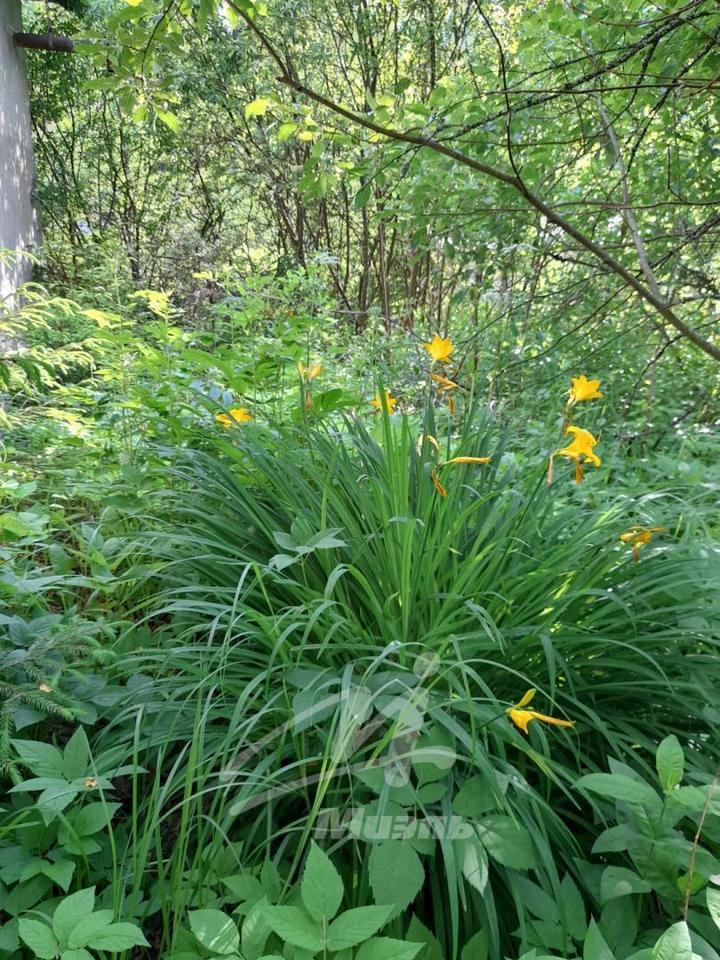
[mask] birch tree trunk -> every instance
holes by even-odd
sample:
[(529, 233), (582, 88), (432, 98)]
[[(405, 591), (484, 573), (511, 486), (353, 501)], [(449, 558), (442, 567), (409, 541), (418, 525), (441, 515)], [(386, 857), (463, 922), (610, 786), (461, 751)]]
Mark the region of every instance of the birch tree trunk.
[[(24, 53), (13, 41), (13, 33), (21, 29), (21, 0), (0, 0), (0, 301), (12, 297), (18, 286), (31, 276), (32, 263), (22, 252), (37, 249), (41, 239), (39, 220), (34, 200), (35, 184), (35, 166), (32, 143), (32, 133)], [(3, 249), (13, 252), (6, 254)]]

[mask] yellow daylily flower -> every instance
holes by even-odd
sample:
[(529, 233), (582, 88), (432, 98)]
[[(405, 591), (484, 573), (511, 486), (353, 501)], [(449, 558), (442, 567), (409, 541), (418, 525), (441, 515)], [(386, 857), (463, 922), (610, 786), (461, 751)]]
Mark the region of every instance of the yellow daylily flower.
[(656, 533), (666, 532), (667, 528), (662, 526), (649, 528), (639, 525), (634, 525), (627, 531), (620, 535), (620, 540), (627, 544), (632, 545), (632, 554), (633, 558), (636, 562), (640, 560), (640, 549), (651, 540)]
[(438, 494), (442, 497), (447, 497), (447, 493), (446, 488), (442, 484), (439, 479), (437, 471), (434, 467), (431, 471), (431, 477), (436, 490)]
[(569, 403), (572, 404), (578, 402), (602, 398), (603, 394), (598, 390), (601, 381), (599, 379), (589, 380), (585, 375), (571, 378), (571, 387), (569, 391)]
[(397, 399), (393, 398), (388, 390), (384, 390), (384, 403), (379, 394), (376, 395), (371, 402), (371, 404), (377, 412), (386, 407), (389, 414), (392, 414), (397, 403)]
[(314, 362), (307, 366), (301, 362), (296, 365), (301, 379), (307, 382), (316, 378), (322, 371), (322, 365), (318, 362)]
[(573, 441), (566, 447), (557, 451), (554, 455), (567, 457), (575, 462), (575, 478), (577, 483), (582, 482), (583, 477), (582, 462), (591, 462), (594, 466), (599, 467), (602, 461), (592, 450), (598, 441), (590, 432), (578, 426), (571, 425), (566, 428), (566, 434), (573, 434)]
[(448, 360), (453, 350), (453, 346), (450, 339), (444, 339), (435, 334), (432, 340), (423, 344), (423, 345), (434, 362), (444, 362)]
[(227, 414), (216, 414), (215, 419), (226, 427), (230, 427), (235, 423), (243, 423), (252, 421), (253, 417), (245, 407), (238, 407), (229, 409)]
[(507, 714), (512, 723), (525, 734), (529, 732), (528, 728), (531, 721), (536, 720), (551, 725), (560, 726), (570, 728), (574, 727), (576, 721), (570, 721), (545, 715), (533, 710), (524, 709), (532, 700), (536, 692), (534, 688), (530, 688), (519, 702), (512, 707), (507, 709)]

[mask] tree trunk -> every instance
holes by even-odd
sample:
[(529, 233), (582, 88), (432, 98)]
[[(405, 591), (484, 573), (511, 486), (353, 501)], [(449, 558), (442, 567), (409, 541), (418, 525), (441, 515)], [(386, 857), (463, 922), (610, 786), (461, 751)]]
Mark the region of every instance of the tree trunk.
[(13, 34), (22, 29), (20, 0), (1, 0), (0, 5), (0, 251), (4, 248), (15, 253), (0, 257), (0, 300), (11, 297), (20, 285), (31, 276), (32, 263), (21, 251), (35, 251), (41, 240), (39, 220), (34, 200), (35, 184), (35, 166), (24, 53), (13, 41)]

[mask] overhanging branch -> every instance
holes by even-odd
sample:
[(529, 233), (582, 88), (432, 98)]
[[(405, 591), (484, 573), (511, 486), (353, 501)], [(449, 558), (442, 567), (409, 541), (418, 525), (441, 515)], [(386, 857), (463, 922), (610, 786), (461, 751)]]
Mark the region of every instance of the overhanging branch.
[(409, 133), (382, 125), (335, 102), (306, 86), (295, 77), (289, 75), (282, 57), (267, 36), (240, 6), (228, 0), (229, 5), (233, 7), (280, 69), (279, 81), (302, 95), (355, 124), (394, 141), (410, 144), (433, 151), (499, 182), (505, 183), (517, 191), (528, 204), (594, 256), (610, 271), (618, 276), (675, 329), (708, 355), (720, 362), (720, 348), (684, 322), (665, 301), (611, 254), (561, 215), (530, 190), (518, 177), (471, 157), (433, 138)]
[(73, 40), (69, 37), (50, 34), (35, 34), (20, 32), (14, 32), (13, 37), (15, 45), (23, 48), (55, 52), (72, 53), (75, 49)]

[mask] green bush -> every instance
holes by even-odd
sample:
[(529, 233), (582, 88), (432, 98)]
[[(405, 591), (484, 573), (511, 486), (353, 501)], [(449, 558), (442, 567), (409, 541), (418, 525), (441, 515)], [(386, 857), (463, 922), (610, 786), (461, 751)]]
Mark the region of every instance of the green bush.
[[(707, 668), (716, 654), (717, 563), (677, 535), (656, 538), (636, 563), (618, 537), (643, 508), (620, 496), (599, 509), (581, 496), (557, 495), (570, 479), (557, 466), (555, 485), (547, 488), (544, 463), (504, 452), (507, 442), (485, 421), (470, 418), (458, 440), (417, 444), (436, 429), (429, 411), (423, 426), (402, 417), (377, 416), (371, 428), (352, 416), (340, 426), (261, 427), (250, 423), (222, 433), (216, 451), (192, 451), (176, 460), (177, 484), (162, 507), (173, 511), (158, 534), (147, 533), (145, 554), (160, 587), (146, 617), (160, 642), (149, 650), (130, 634), (123, 662), (131, 693), (116, 721), (99, 735), (98, 749), (120, 763), (130, 758), (155, 772), (143, 790), (135, 786), (123, 869), (130, 870), (133, 909), (150, 882), (149, 914), (161, 910), (169, 947), (185, 911), (223, 905), (222, 878), (274, 862), (286, 891), (294, 884), (312, 837), (334, 845), (352, 905), (398, 903), (390, 928), (393, 937), (411, 939), (407, 916), (433, 931), (448, 958), (483, 929), (492, 960), (534, 947), (572, 955), (585, 936), (589, 911), (597, 912), (604, 938), (616, 946), (600, 912), (591, 853), (597, 834), (578, 783), (578, 772), (601, 774), (609, 761), (628, 777), (649, 777), (656, 744), (672, 734), (684, 742), (692, 777), (707, 792), (714, 769), (716, 679)], [(543, 713), (575, 722), (571, 733), (533, 721), (527, 737), (513, 726), (507, 713), (529, 686), (539, 689)], [(655, 911), (659, 926), (676, 918), (678, 905), (664, 892), (667, 901)], [(456, 456), (493, 457), (490, 465), (442, 464)], [(670, 868), (678, 877), (689, 869), (686, 846)], [(435, 469), (448, 495), (441, 497), (430, 475)], [(458, 835), (427, 827), (451, 823)]]

